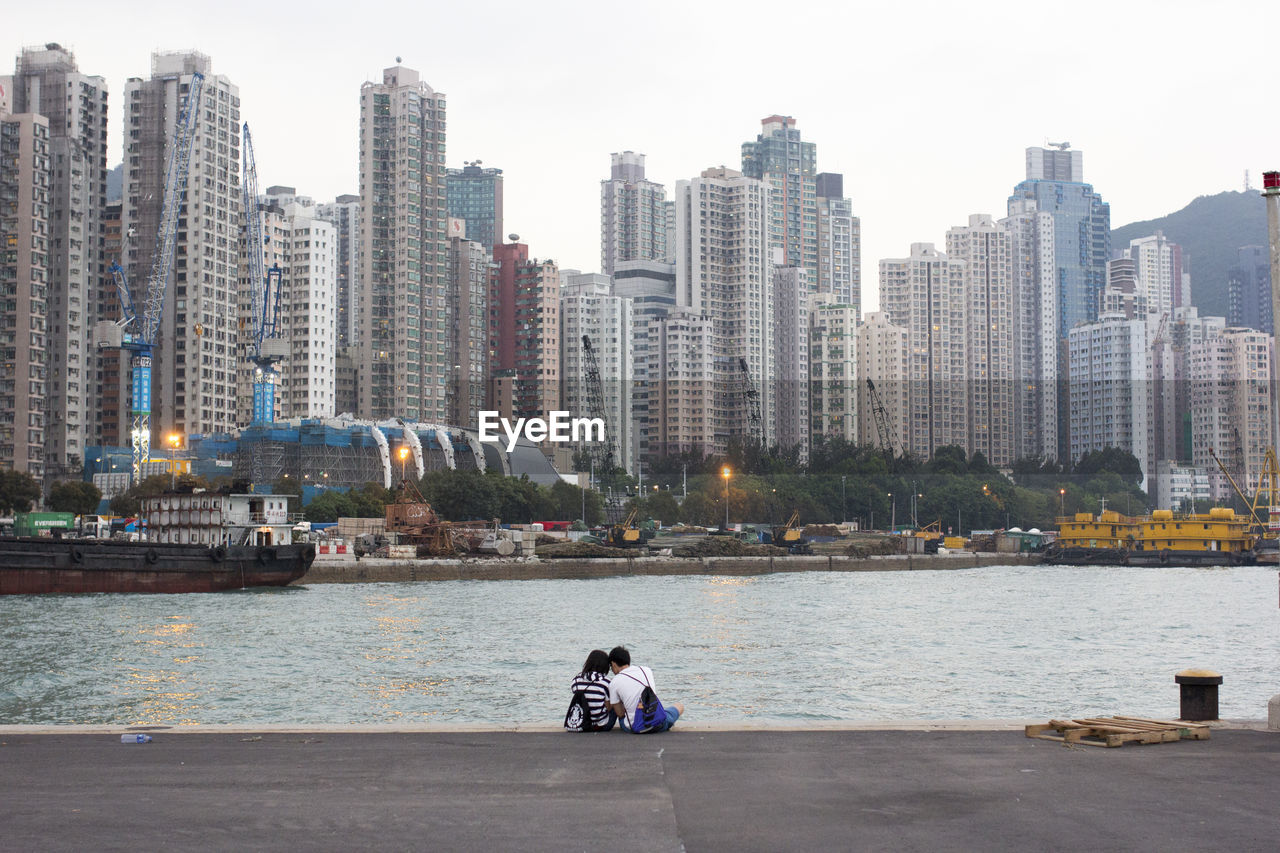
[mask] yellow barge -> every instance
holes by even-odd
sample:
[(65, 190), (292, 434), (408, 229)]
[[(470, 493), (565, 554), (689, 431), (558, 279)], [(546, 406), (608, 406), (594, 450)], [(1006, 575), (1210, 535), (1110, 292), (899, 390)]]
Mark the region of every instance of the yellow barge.
[(1076, 565), (1162, 565), (1183, 566), (1252, 564), (1256, 562), (1257, 536), (1251, 530), (1251, 519), (1224, 507), (1214, 507), (1207, 513), (1176, 515), (1171, 510), (1155, 510), (1150, 517), (1129, 517), (1107, 509), (1096, 516), (1086, 512), (1058, 519), (1059, 531), (1058, 540), (1044, 554), (1045, 563)]

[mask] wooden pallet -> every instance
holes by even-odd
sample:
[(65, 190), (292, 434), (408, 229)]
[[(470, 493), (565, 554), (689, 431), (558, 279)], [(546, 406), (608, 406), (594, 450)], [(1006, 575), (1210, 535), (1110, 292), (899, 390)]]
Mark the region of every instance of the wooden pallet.
[(1209, 727), (1205, 725), (1122, 716), (1074, 719), (1070, 720), (1051, 720), (1046, 724), (1027, 725), (1024, 730), (1027, 737), (1056, 741), (1065, 745), (1082, 744), (1109, 747), (1117, 747), (1129, 742), (1144, 744), (1170, 742), (1186, 739), (1204, 740), (1210, 738)]

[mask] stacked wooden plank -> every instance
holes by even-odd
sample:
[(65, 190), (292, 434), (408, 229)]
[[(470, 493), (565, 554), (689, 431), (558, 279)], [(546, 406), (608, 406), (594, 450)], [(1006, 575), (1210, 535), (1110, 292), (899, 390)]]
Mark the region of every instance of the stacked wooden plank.
[(1185, 722), (1157, 720), (1123, 716), (1106, 717), (1065, 720), (1051, 720), (1046, 724), (1026, 725), (1025, 732), (1027, 737), (1056, 741), (1066, 744), (1083, 744), (1110, 747), (1117, 747), (1129, 742), (1144, 744), (1170, 742), (1185, 739), (1209, 739), (1209, 726)]

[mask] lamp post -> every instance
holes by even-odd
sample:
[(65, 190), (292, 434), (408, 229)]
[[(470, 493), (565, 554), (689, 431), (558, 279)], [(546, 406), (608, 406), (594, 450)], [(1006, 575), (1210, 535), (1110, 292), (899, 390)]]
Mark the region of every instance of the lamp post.
[(846, 488), (846, 483), (847, 475), (841, 475), (842, 489), (842, 506), (841, 523), (844, 524), (846, 519), (847, 513)]
[(731, 471), (729, 467), (725, 466), (722, 470), (722, 474), (725, 484), (725, 517), (724, 530), (727, 532), (729, 528), (729, 483), (731, 475)]
[(399, 455), (402, 466), (402, 484), (407, 483), (406, 472), (406, 464), (407, 458), (410, 452), (409, 448), (406, 446), (401, 446), (399, 449)]
[(894, 493), (891, 492), (887, 494), (891, 501), (891, 520), (890, 533), (894, 532), (896, 528), (896, 501), (894, 498)]
[(177, 452), (181, 443), (181, 435), (177, 433), (172, 433), (167, 436), (168, 442), (170, 449), (171, 490), (176, 488)]
[(1065, 517), (1065, 488), (1060, 488), (1060, 517)]

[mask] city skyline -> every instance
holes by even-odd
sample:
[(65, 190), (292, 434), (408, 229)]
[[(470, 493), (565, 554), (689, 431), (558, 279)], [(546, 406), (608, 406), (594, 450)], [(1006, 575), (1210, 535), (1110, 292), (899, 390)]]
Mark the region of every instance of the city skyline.
[[(1047, 11), (1002, 4), (976, 15), (932, 2), (870, 13), (803, 4), (794, 11), (827, 40), (792, 66), (753, 58), (750, 26), (712, 6), (689, 9), (660, 4), (626, 17), (605, 9), (584, 21), (566, 4), (515, 7), (481, 20), (456, 7), (427, 12), (396, 3), (408, 24), (423, 23), (425, 32), (483, 30), (489, 47), (479, 63), (467, 38), (434, 39), (428, 51), (346, 17), (336, 26), (337, 5), (256, 7), (229, 3), (221, 25), (182, 7), (143, 6), (130, 17), (103, 18), (100, 8), (73, 1), (11, 11), (3, 44), (14, 57), (23, 47), (56, 41), (75, 53), (82, 74), (103, 76), (111, 93), (123, 92), (128, 77), (148, 77), (152, 50), (198, 50), (241, 89), (243, 119), (252, 125), (263, 185), (286, 184), (322, 202), (358, 191), (358, 90), (400, 58), (450, 103), (448, 166), (478, 159), (503, 171), (506, 184), (505, 229), (561, 268), (599, 271), (599, 181), (609, 175), (610, 154), (627, 149), (646, 155), (647, 176), (668, 188), (719, 165), (737, 168), (741, 143), (756, 136), (763, 116), (792, 116), (804, 137), (817, 143), (818, 170), (840, 173), (861, 225), (864, 272), (880, 259), (904, 256), (913, 242), (936, 242), (975, 212), (1001, 217), (1009, 190), (1023, 178), (1022, 151), (1059, 140), (1086, 151), (1085, 179), (1110, 202), (1115, 225), (1162, 216), (1203, 194), (1242, 188), (1246, 168), (1257, 186), (1263, 169), (1275, 167), (1265, 142), (1280, 135), (1280, 119), (1258, 97), (1267, 73), (1266, 52), (1243, 37), (1265, 22), (1262, 3), (1234, 4), (1189, 28), (1179, 5), (1133, 10), (1093, 4), (1065, 23)], [(987, 99), (976, 112), (960, 81), (975, 68), (1002, 82), (1004, 111)], [(254, 33), (277, 33), (292, 48), (245, 50), (250, 14)], [(108, 117), (108, 166), (121, 162), (118, 100)], [(931, 118), (928, 133), (902, 115), (924, 107)], [(876, 309), (876, 287), (864, 273), (864, 311)], [(636, 45), (636, 62), (618, 61), (625, 44)], [(1246, 133), (1221, 134), (1220, 128), (1237, 126), (1247, 116)], [(901, 65), (904, 47), (914, 61)]]

